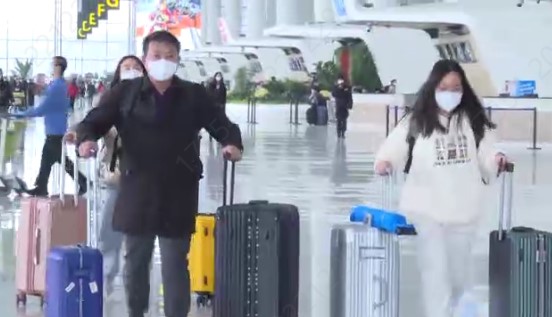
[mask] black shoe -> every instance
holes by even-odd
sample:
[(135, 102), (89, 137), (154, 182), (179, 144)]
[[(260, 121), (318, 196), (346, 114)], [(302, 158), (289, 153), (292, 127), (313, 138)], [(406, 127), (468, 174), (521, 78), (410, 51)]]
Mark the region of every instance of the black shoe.
[(80, 187), (79, 188), (78, 195), (81, 196), (85, 194), (86, 194), (88, 188), (87, 184), (82, 184), (78, 186)]
[(44, 196), (48, 196), (48, 191), (45, 189), (37, 187), (34, 188), (26, 191), (26, 193), (32, 196), (38, 196), (42, 197)]

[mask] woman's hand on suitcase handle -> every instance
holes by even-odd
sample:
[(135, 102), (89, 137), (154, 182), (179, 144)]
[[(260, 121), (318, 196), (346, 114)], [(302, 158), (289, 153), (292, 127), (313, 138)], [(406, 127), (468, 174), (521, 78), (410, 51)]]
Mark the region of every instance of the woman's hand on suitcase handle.
[(503, 153), (500, 153), (500, 152), (495, 155), (495, 161), (498, 167), (498, 171), (499, 175), (500, 173), (505, 171), (507, 163), (509, 163), (507, 156)]
[(391, 174), (392, 172), (392, 166), (390, 162), (388, 161), (377, 161), (375, 164), (375, 173), (381, 176), (387, 176)]

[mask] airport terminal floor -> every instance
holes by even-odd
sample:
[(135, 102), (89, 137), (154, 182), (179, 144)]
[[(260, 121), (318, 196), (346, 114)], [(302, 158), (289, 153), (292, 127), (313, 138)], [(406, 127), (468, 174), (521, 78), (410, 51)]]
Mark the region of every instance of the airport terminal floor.
[[(358, 204), (380, 203), (383, 188), (381, 179), (373, 174), (374, 152), (384, 136), (383, 125), (351, 124), (346, 139), (337, 141), (334, 125), (316, 127), (305, 125), (289, 125), (289, 107), (274, 105), (259, 105), (256, 125), (247, 124), (247, 106), (235, 104), (227, 107), (229, 116), (241, 126), (245, 147), (244, 160), (237, 165), (236, 202), (259, 199), (296, 204), (301, 213), (300, 317), (329, 317), (329, 297), (330, 229), (333, 224), (347, 221), (350, 207)], [(526, 144), (499, 144), (516, 163), (513, 224), (552, 230), (552, 218), (550, 214), (549, 196), (552, 191), (552, 169), (549, 163), (552, 158), (552, 146), (544, 145), (541, 151), (526, 150)], [(15, 301), (14, 276), (15, 261), (13, 248), (19, 210), (18, 198), (4, 197), (0, 199), (1, 238), (0, 271), (0, 317), (42, 317), (38, 300), (30, 300), (25, 310), (17, 311)], [(474, 257), (476, 286), (474, 290), (482, 316), (487, 316), (488, 233), (497, 225), (497, 200), (498, 186), (488, 188), (488, 211), (479, 227)], [(201, 212), (213, 213), (222, 201), (222, 159), (217, 148), (204, 133), (201, 146), (201, 154), (205, 167), (205, 176), (201, 182), (200, 205)], [(421, 317), (419, 282), (413, 244), (414, 236), (401, 240), (401, 317)], [(29, 122), (24, 134), (24, 150), (12, 160), (5, 163), (4, 170), (22, 176), (31, 185), (38, 170), (43, 138), (41, 119)], [(105, 304), (105, 317), (125, 317), (124, 292), (120, 280), (114, 293)], [(152, 285), (150, 317), (163, 316), (161, 303), (159, 261), (156, 255)], [(208, 308), (198, 309), (194, 306), (190, 317), (211, 316)], [(68, 189), (73, 185), (68, 177)]]

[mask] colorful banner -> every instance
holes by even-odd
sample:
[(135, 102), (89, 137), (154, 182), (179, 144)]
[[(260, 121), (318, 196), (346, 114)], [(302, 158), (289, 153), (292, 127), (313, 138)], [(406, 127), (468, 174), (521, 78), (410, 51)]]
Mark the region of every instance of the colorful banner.
[(532, 80), (510, 80), (505, 82), (505, 93), (511, 97), (529, 97), (536, 96), (537, 92), (536, 91), (536, 81)]
[(86, 39), (88, 34), (90, 34), (94, 28), (98, 26), (100, 20), (106, 20), (108, 17), (108, 11), (113, 10), (118, 10), (120, 7), (120, 0), (79, 0), (79, 4), (77, 20), (77, 39)]
[(169, 31), (179, 39), (181, 43), (182, 49), (195, 49), (201, 45), (200, 35), (201, 27), (201, 0), (136, 0), (136, 20), (137, 30), (136, 28), (137, 43), (141, 42), (143, 38), (154, 31), (163, 30)]

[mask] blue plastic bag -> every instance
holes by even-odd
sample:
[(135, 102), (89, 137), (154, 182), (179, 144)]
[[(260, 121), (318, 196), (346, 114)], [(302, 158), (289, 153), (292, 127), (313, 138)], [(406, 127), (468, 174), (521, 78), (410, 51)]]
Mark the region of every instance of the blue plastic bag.
[(366, 223), (371, 226), (382, 230), (386, 232), (393, 233), (399, 235), (415, 235), (416, 231), (413, 225), (407, 223), (406, 217), (395, 212), (394, 212), (378, 208), (360, 205), (352, 208), (350, 216), (350, 221), (355, 222), (361, 222)]

